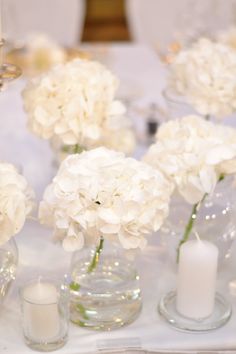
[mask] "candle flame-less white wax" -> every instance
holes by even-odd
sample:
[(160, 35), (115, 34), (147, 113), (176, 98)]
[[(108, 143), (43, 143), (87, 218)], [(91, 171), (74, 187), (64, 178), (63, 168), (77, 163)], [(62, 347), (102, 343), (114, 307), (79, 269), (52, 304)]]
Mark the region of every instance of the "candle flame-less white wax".
[(176, 310), (182, 315), (189, 318), (196, 319), (205, 318), (211, 315), (214, 309), (217, 268), (218, 256), (218, 250), (215, 245), (207, 241), (197, 239), (199, 240), (191, 240), (183, 244), (180, 249), (179, 265), (178, 269), (177, 288)]
[(58, 308), (58, 292), (55, 286), (51, 283), (43, 282), (38, 281), (37, 283), (31, 284), (26, 287), (23, 294), (24, 300), (23, 306), (24, 318), (24, 325), (31, 338), (32, 338), (38, 341), (47, 341), (51, 339), (59, 334), (60, 326), (60, 318)]

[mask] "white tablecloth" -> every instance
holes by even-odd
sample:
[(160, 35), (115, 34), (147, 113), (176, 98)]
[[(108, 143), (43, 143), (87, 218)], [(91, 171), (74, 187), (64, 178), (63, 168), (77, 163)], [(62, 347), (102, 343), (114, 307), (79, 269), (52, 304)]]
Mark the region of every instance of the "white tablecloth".
[[(103, 332), (94, 332), (71, 325), (68, 344), (58, 352), (70, 354), (93, 352), (99, 348), (112, 346), (113, 340), (119, 339), (115, 344), (129, 346), (134, 345), (147, 350), (168, 349), (203, 349), (236, 348), (236, 315), (234, 315), (227, 325), (216, 331), (195, 335), (176, 331), (166, 324), (157, 312), (157, 305), (161, 295), (175, 287), (175, 271), (168, 262), (167, 251), (159, 242), (159, 234), (151, 236), (149, 244), (139, 260), (139, 266), (143, 296), (143, 308), (140, 317), (131, 325), (109, 333)], [(64, 252), (61, 247), (52, 243), (50, 239), (50, 231), (41, 226), (36, 221), (29, 221), (17, 238), (19, 250), (20, 263), (17, 278), (5, 302), (0, 311), (0, 354), (25, 354), (33, 352), (25, 346), (22, 334), (18, 293), (19, 285), (27, 278), (40, 275), (61, 275), (67, 272), (70, 260), (70, 255)], [(52, 163), (52, 154), (47, 142), (40, 140), (26, 131), (26, 118), (22, 108), (20, 93), (24, 85), (24, 81), (20, 80), (10, 86), (7, 91), (0, 94), (0, 158), (21, 165), (24, 174), (36, 191), (38, 200), (42, 197), (42, 192), (55, 173)], [(129, 86), (139, 88), (139, 101), (143, 104), (154, 102), (162, 104), (161, 91), (165, 84), (166, 73), (157, 56), (151, 49), (142, 46), (122, 45), (114, 45), (109, 50), (109, 57), (108, 64), (121, 78), (124, 89)], [(236, 269), (233, 262), (219, 273), (219, 288), (227, 295), (227, 289), (228, 280), (236, 276)], [(230, 297), (234, 310), (236, 303), (236, 298)]]

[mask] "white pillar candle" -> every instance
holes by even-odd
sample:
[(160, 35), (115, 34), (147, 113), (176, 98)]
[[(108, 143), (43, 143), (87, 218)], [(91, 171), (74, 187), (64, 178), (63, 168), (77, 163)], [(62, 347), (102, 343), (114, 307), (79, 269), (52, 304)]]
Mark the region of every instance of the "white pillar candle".
[(23, 308), (24, 316), (24, 325), (30, 337), (38, 341), (47, 341), (51, 339), (59, 334), (60, 326), (60, 317), (58, 309), (58, 293), (56, 288), (52, 283), (40, 282), (28, 285), (24, 290), (23, 296), (24, 298)]
[(183, 316), (194, 319), (206, 318), (212, 314), (214, 307), (215, 297), (216, 279), (217, 271), (218, 251), (217, 247), (213, 244), (207, 241), (200, 240), (191, 240), (183, 244), (180, 249), (179, 265), (178, 269), (177, 288), (176, 310)]

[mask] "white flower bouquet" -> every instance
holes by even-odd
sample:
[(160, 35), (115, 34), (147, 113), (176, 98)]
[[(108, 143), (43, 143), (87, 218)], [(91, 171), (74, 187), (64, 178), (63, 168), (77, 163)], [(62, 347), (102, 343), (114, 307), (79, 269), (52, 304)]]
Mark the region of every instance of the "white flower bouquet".
[(205, 38), (201, 38), (188, 49), (182, 50), (174, 59), (170, 66), (170, 86), (180, 95), (186, 97), (188, 103), (192, 104), (198, 113), (208, 117), (213, 116), (217, 118), (222, 118), (234, 112), (236, 108), (236, 55), (235, 50), (222, 43), (217, 43)]
[[(133, 249), (143, 249), (147, 242), (146, 238), (150, 233), (159, 229), (168, 214), (169, 208), (169, 200), (173, 189), (172, 185), (162, 173), (148, 165), (134, 159), (125, 157), (124, 154), (101, 147), (92, 150), (68, 156), (62, 163), (56, 176), (46, 190), (39, 209), (39, 218), (42, 223), (54, 228), (54, 237), (61, 242), (66, 251), (75, 251), (87, 246), (83, 251), (73, 254), (69, 287), (70, 291), (70, 309), (72, 322), (83, 327), (108, 329), (117, 328), (135, 319), (141, 310), (141, 295), (137, 273), (132, 261), (126, 259), (125, 255), (133, 256)], [(124, 251), (116, 254), (117, 245), (123, 247)], [(104, 316), (104, 307), (109, 309)], [(87, 251), (92, 245), (92, 251)]]
[[(24, 107), (28, 115), (28, 125), (30, 130), (41, 138), (59, 141), (65, 148), (73, 146), (73, 152), (79, 152), (81, 148), (86, 150), (101, 146), (105, 146), (128, 153), (133, 150), (135, 141), (134, 136), (125, 117), (125, 108), (121, 102), (115, 100), (115, 95), (118, 85), (118, 81), (115, 76), (100, 63), (87, 60), (77, 59), (70, 62), (54, 67), (51, 71), (46, 74), (31, 80), (23, 92)], [(116, 140), (117, 135), (121, 136), (125, 135), (127, 139)]]
[(175, 186), (176, 190), (180, 193), (187, 203), (193, 205), (191, 216), (185, 230), (183, 241), (187, 240), (191, 231), (198, 210), (205, 197), (213, 193), (217, 183), (227, 175), (236, 173), (236, 130), (232, 128), (209, 122), (198, 116), (188, 116), (163, 124), (160, 128), (157, 134), (157, 139), (156, 143), (152, 145), (144, 158), (144, 161), (161, 170), (165, 175)]
[(167, 216), (170, 196), (172, 192), (172, 185), (159, 171), (144, 163), (131, 158), (126, 158), (123, 154), (104, 148), (96, 149), (67, 157), (62, 163), (57, 174), (45, 191), (43, 200), (40, 204), (39, 215), (41, 222), (54, 228), (55, 238), (61, 240), (64, 248), (70, 252), (81, 248), (86, 244), (98, 244), (100, 239), (118, 242), (126, 249), (143, 248), (146, 244), (146, 236), (152, 232), (158, 230)]
[(0, 162), (0, 167), (0, 246), (4, 244), (10, 240), (10, 238), (20, 232), (20, 231), (24, 225), (26, 218), (32, 210), (33, 206), (33, 201), (34, 194), (31, 188), (29, 187), (25, 178), (17, 172), (17, 170), (12, 164)]

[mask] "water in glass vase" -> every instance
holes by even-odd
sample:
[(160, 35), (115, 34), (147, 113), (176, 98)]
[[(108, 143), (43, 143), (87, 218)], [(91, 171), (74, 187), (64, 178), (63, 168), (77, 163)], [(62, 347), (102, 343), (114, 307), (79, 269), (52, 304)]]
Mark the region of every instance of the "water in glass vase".
[(4, 298), (7, 293), (12, 282), (15, 278), (16, 271), (17, 267), (17, 263), (15, 254), (10, 251), (9, 249), (3, 247), (1, 248), (0, 246), (0, 303), (2, 302)]
[(77, 252), (72, 261), (72, 267), (71, 274), (73, 281), (73, 290), (71, 290), (71, 321), (76, 324), (93, 329), (100, 330), (112, 330), (128, 324), (132, 322), (136, 319), (140, 312), (142, 304), (141, 299), (141, 293), (139, 283), (139, 276), (138, 276), (132, 260), (128, 260), (123, 253), (118, 253), (113, 249), (108, 250), (106, 249), (101, 253), (99, 261), (94, 270), (88, 273), (88, 270), (94, 255), (94, 250), (89, 249)]
[[(193, 219), (192, 228), (189, 237), (195, 238), (194, 231), (198, 233), (202, 239), (207, 240), (215, 244), (219, 250), (219, 266), (220, 270), (224, 266), (231, 255), (231, 246), (236, 237), (235, 215), (236, 211), (236, 190), (234, 186), (234, 178), (229, 176), (218, 182), (213, 194), (206, 197), (203, 202), (202, 202)], [(175, 270), (177, 270), (176, 264), (178, 247), (186, 229), (186, 227), (194, 207), (185, 202), (181, 196), (176, 193), (172, 197), (169, 216), (161, 230), (163, 245), (166, 249), (172, 261), (171, 262)]]

